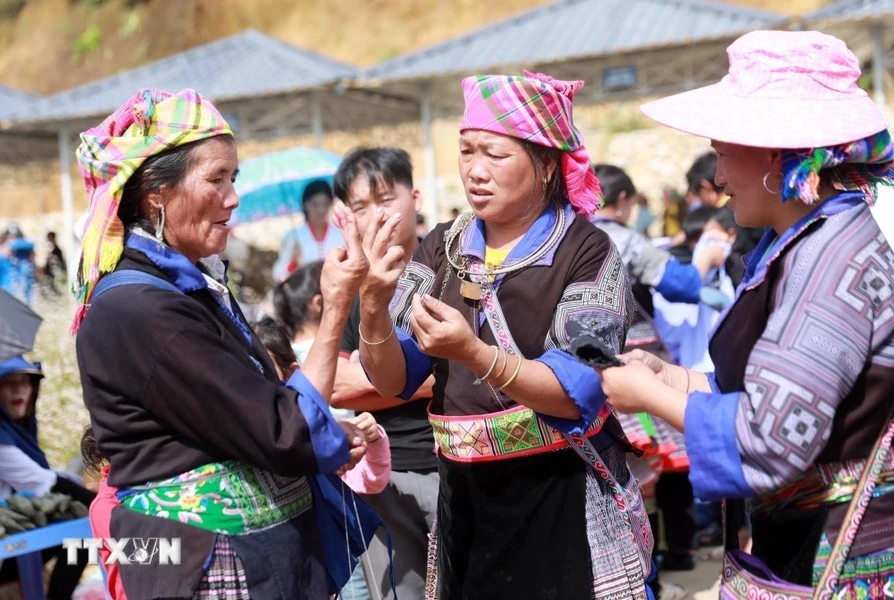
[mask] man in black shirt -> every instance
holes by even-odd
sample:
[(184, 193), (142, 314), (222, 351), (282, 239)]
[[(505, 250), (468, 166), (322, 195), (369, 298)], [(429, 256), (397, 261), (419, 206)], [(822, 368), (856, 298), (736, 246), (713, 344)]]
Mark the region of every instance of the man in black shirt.
[[(393, 543), (393, 563), (398, 597), (415, 599), (424, 597), (428, 534), (436, 513), (438, 489), (437, 459), (434, 448), (434, 439), (427, 412), (433, 382), (431, 378), (410, 401), (379, 396), (366, 377), (358, 360), (360, 315), (359, 302), (357, 298), (344, 331), (332, 403), (336, 407), (371, 412), (389, 436), (392, 459), (392, 477), (382, 494), (363, 497), (384, 519)], [(400, 213), (399, 244), (404, 248), (407, 261), (419, 245), (416, 235), (416, 216), (422, 205), (421, 193), (413, 187), (411, 160), (406, 152), (396, 148), (360, 148), (351, 152), (340, 165), (334, 180), (334, 192), (355, 215), (360, 231), (364, 231), (376, 212)], [(380, 531), (362, 563), (372, 598), (392, 598), (388, 567), (388, 554), (384, 533)]]

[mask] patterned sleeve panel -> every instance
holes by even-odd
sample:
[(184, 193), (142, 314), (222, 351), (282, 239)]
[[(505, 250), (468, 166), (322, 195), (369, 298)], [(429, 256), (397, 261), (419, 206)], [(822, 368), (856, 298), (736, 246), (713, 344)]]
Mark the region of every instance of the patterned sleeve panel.
[(435, 292), (436, 277), (435, 272), (430, 265), (437, 265), (438, 255), (444, 256), (439, 244), (443, 236), (443, 229), (439, 227), (432, 231), (415, 252), (413, 258), (405, 269), (398, 282), (396, 290), (389, 306), (389, 312), (398, 332), (398, 337), (405, 358), (407, 368), (406, 387), (398, 396), (404, 399), (410, 399), (429, 376), (432, 370), (431, 359), (421, 351), (413, 336), (411, 319), (413, 294), (427, 295)]
[(664, 250), (655, 247), (647, 237), (636, 231), (623, 227), (617, 238), (613, 235), (620, 251), (623, 264), (627, 265), (631, 279), (636, 282), (651, 287), (657, 287), (664, 277), (667, 266), (672, 258), (670, 254)]
[(564, 291), (555, 310), (553, 322), (545, 342), (545, 353), (537, 360), (549, 366), (570, 398), (574, 401), (581, 413), (581, 419), (575, 421), (540, 415), (549, 425), (569, 433), (583, 433), (606, 403), (598, 373), (577, 360), (569, 353), (573, 332), (580, 328), (595, 335), (616, 353), (620, 353), (624, 345), (633, 305), (632, 294), (626, 271), (617, 247), (607, 239), (605, 245), (592, 260), (586, 262)]
[[(739, 462), (739, 474), (729, 489), (708, 489), (705, 498), (747, 494), (742, 484), (757, 494), (775, 489), (795, 479), (817, 459), (829, 440), (836, 411), (868, 364), (878, 359), (894, 323), (894, 295), (891, 282), (894, 277), (890, 248), (867, 227), (848, 227), (844, 219), (834, 217), (785, 256), (784, 275), (776, 289), (773, 308), (766, 329), (751, 352), (745, 375), (745, 390), (735, 394), (709, 395), (714, 408), (709, 408), (707, 399), (690, 397), (685, 427), (699, 427), (698, 436), (723, 438), (726, 451), (698, 457), (704, 474), (693, 473), (693, 486), (700, 479), (707, 488), (717, 488), (721, 481), (710, 482), (703, 475), (710, 472), (716, 461)], [(732, 437), (739, 460), (731, 455)], [(714, 417), (704, 417), (713, 410)], [(886, 328), (889, 334), (879, 336)]]

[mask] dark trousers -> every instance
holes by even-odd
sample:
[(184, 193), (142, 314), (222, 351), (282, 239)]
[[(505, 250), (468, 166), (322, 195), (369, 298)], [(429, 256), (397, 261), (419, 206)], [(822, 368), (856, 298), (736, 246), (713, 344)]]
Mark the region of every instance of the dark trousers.
[(666, 472), (661, 474), (656, 486), (656, 502), (663, 514), (664, 532), (665, 542), (670, 552), (681, 551), (687, 552), (694, 549), (695, 524), (694, 517), (694, 499), (693, 490), (687, 473)]

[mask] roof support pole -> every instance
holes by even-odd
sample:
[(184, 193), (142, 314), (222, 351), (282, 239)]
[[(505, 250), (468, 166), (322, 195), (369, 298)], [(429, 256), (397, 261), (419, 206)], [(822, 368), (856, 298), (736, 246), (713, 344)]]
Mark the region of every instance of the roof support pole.
[(439, 207), (437, 193), (436, 163), (432, 131), (432, 115), (430, 91), (427, 85), (423, 85), (421, 94), (420, 113), (423, 137), (423, 159), (426, 179), (424, 211), (427, 227), (432, 229), (439, 221)]
[(319, 93), (313, 93), (311, 100), (311, 125), (314, 138), (314, 144), (316, 149), (322, 149), (324, 134), (322, 115), (321, 99)]
[(74, 234), (74, 217), (71, 167), (72, 153), (70, 132), (65, 128), (60, 128), (58, 132), (58, 146), (63, 216), (62, 246), (65, 256), (69, 284), (73, 281), (79, 262)]
[(883, 23), (874, 23), (870, 25), (870, 33), (873, 43), (873, 76), (874, 98), (875, 102), (881, 107), (886, 107), (886, 92), (885, 88), (887, 64), (887, 54), (885, 46), (885, 28)]

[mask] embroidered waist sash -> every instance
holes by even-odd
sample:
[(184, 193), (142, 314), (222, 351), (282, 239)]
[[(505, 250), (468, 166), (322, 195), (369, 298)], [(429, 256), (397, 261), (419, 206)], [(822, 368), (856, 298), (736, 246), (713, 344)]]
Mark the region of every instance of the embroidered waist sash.
[[(460, 462), (480, 462), (510, 459), (558, 450), (569, 446), (563, 434), (545, 423), (529, 408), (519, 405), (508, 410), (489, 414), (454, 416), (434, 415), (429, 409), (429, 419), (433, 427), (435, 440), (445, 458)], [(611, 411), (606, 403), (585, 433), (585, 437), (591, 437), (601, 430)]]
[[(751, 514), (758, 516), (780, 508), (808, 509), (850, 502), (856, 490), (857, 483), (867, 463), (866, 460), (847, 461), (814, 465), (809, 471), (790, 484), (770, 493), (760, 496), (753, 501)], [(879, 482), (873, 493), (873, 498), (894, 492), (894, 453), (891, 454), (879, 478)]]
[(234, 461), (207, 464), (169, 479), (127, 489), (119, 489), (117, 495), (122, 505), (141, 514), (173, 520), (217, 533), (239, 535), (267, 529), (287, 521), (303, 513), (313, 505), (312, 490), (306, 477), (283, 477)]

